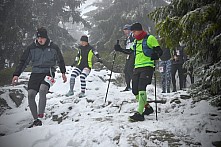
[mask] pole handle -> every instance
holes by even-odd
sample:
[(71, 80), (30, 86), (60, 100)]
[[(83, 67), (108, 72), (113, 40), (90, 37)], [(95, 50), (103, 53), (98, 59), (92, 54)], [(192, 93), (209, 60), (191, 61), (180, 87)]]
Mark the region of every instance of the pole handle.
[(117, 40), (117, 45), (119, 45), (119, 40)]

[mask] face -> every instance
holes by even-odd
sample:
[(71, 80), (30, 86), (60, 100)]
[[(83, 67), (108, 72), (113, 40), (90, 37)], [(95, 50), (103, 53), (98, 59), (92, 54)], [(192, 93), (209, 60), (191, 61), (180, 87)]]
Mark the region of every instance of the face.
[(88, 45), (88, 42), (84, 41), (80, 41), (80, 45), (84, 46)]
[(47, 39), (42, 37), (38, 37), (37, 40), (40, 45), (44, 45)]
[(130, 30), (123, 30), (124, 34), (127, 36), (129, 36), (130, 32)]
[(138, 36), (142, 31), (134, 30), (132, 32), (134, 36)]

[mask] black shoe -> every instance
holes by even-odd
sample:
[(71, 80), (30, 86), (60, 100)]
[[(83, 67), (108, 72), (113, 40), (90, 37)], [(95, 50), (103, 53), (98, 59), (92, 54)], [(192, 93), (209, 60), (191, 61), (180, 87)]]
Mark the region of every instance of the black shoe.
[(125, 89), (120, 92), (130, 91), (132, 89), (127, 87)]
[(170, 89), (167, 89), (167, 93), (170, 93)]
[(34, 123), (27, 128), (31, 128), (37, 126), (42, 126), (42, 121), (38, 119), (37, 119), (33, 122)]
[(174, 88), (172, 92), (177, 92), (176, 88), (175, 90)]
[(144, 115), (142, 115), (138, 112), (136, 112), (133, 116), (129, 116), (129, 120), (133, 122), (142, 121), (144, 121)]
[(143, 115), (149, 115), (154, 112), (153, 108), (151, 106), (147, 106), (149, 107), (145, 108), (145, 112), (144, 110)]

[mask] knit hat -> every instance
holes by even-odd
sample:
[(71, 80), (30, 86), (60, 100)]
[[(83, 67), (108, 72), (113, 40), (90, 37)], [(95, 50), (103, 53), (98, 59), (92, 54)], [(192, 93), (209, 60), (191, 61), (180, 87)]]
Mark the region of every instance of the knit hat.
[(131, 29), (131, 25), (127, 24), (125, 26), (124, 24), (123, 30), (130, 30)]
[(131, 30), (131, 31), (135, 31), (134, 30), (138, 31), (142, 31), (143, 29), (141, 24), (139, 23), (134, 23), (133, 25), (132, 23)]
[(44, 38), (48, 38), (47, 31), (45, 28), (42, 27), (37, 29), (37, 33), (36, 34), (37, 38), (40, 37)]
[(86, 35), (82, 35), (84, 36), (81, 36), (80, 41), (83, 41), (88, 42), (88, 37)]

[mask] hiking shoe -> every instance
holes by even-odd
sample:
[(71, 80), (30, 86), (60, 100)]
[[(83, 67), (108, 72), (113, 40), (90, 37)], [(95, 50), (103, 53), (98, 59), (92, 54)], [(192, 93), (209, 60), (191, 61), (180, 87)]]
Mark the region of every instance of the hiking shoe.
[(153, 108), (149, 105), (149, 106), (146, 107), (143, 113), (143, 115), (148, 115), (154, 112)]
[(72, 91), (70, 91), (64, 96), (68, 97), (74, 95), (74, 92)]
[(129, 116), (129, 120), (133, 122), (142, 121), (144, 121), (144, 117), (143, 113), (142, 115), (138, 112), (136, 112), (133, 116)]
[(34, 124), (32, 124), (27, 128), (31, 128), (37, 126), (42, 126), (42, 121), (38, 119), (37, 119), (32, 123)]
[(79, 98), (85, 97), (86, 96), (84, 92), (80, 92), (78, 95)]
[(120, 92), (130, 91), (132, 89), (127, 87), (125, 89)]
[(172, 92), (177, 92), (176, 88), (173, 88)]

